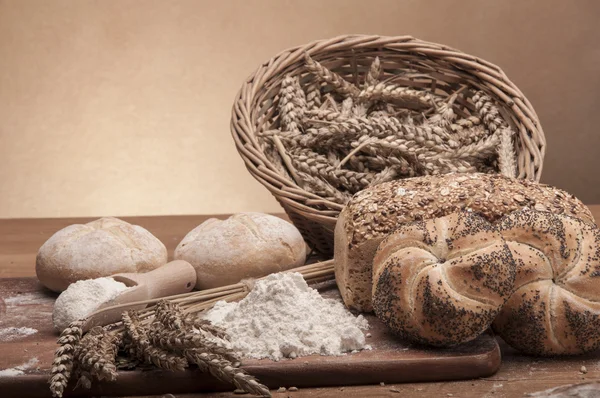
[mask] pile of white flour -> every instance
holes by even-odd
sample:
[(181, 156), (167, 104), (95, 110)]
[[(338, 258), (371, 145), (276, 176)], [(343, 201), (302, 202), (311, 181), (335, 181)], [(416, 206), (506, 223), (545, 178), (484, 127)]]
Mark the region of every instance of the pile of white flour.
[(251, 292), (244, 299), (237, 303), (218, 302), (204, 317), (217, 326), (224, 328), (230, 337), (231, 347), (246, 357), (278, 360), (284, 357), (292, 358), (314, 354), (329, 355), (339, 355), (343, 353), (367, 348), (363, 329), (368, 329), (368, 323), (362, 315), (355, 317), (339, 301), (323, 298), (316, 290), (309, 287), (300, 273), (277, 273), (257, 282)]
[(128, 288), (125, 284), (108, 277), (93, 279), (83, 280), (70, 284), (68, 288), (60, 294), (55, 303), (53, 313), (53, 322), (56, 330), (61, 331), (67, 327), (73, 321), (84, 318), (97, 310), (104, 303), (115, 298), (122, 292)]

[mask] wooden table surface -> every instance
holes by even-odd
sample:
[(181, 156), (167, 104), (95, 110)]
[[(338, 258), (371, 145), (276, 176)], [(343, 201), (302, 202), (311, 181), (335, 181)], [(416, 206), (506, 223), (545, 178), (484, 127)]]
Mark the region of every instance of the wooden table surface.
[[(521, 397), (526, 394), (564, 385), (600, 381), (600, 352), (569, 358), (534, 358), (521, 355), (501, 342), (503, 362), (497, 374), (489, 378), (454, 382), (420, 383), (385, 385), (302, 389), (292, 392), (273, 392), (273, 397), (317, 397), (334, 396), (361, 397), (403, 396), (418, 397)], [(54, 232), (70, 224), (87, 222), (93, 219), (69, 218), (59, 219), (10, 219), (0, 220), (0, 278), (35, 276), (35, 257), (38, 249)], [(168, 247), (170, 259), (176, 246), (186, 233), (208, 218), (207, 216), (161, 216), (157, 217), (122, 217), (127, 221), (140, 225), (148, 229)], [(199, 394), (177, 395), (177, 397), (226, 397), (231, 398), (239, 396), (232, 393)], [(600, 205), (594, 205), (590, 207), (596, 219), (600, 221)], [(581, 372), (583, 365), (585, 372)]]

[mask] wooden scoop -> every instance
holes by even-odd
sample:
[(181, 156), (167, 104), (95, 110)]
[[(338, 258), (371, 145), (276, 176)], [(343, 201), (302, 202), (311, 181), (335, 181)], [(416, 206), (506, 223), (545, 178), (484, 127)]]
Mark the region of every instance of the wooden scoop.
[[(147, 273), (121, 273), (110, 276), (116, 281), (124, 283), (128, 288), (112, 299), (100, 306), (97, 311), (90, 315), (83, 326), (84, 332), (95, 326), (104, 326), (121, 320), (122, 313), (129, 310), (142, 310), (149, 304), (134, 304), (137, 302), (180, 294), (190, 292), (196, 284), (196, 272), (193, 266), (184, 260), (175, 260)], [(112, 309), (106, 309), (116, 305), (120, 307)]]

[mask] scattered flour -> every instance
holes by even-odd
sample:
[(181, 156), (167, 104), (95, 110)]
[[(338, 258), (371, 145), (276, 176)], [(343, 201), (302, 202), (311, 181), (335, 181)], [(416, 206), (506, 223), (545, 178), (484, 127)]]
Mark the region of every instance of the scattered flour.
[(51, 296), (40, 293), (35, 292), (31, 293), (20, 294), (16, 296), (9, 297), (4, 299), (5, 304), (13, 306), (22, 305), (45, 304), (49, 301), (52, 301), (53, 299)]
[(5, 342), (14, 340), (34, 334), (38, 332), (38, 330), (32, 328), (26, 327), (9, 327), (0, 329), (0, 341)]
[(0, 377), (5, 377), (16, 376), (24, 374), (26, 370), (27, 370), (35, 366), (40, 362), (37, 358), (33, 358), (28, 361), (29, 362), (23, 363), (23, 364), (16, 367), (2, 370), (0, 370)]
[(68, 288), (60, 294), (55, 303), (53, 314), (53, 320), (55, 329), (61, 331), (69, 325), (73, 321), (84, 318), (98, 309), (101, 305), (117, 296), (122, 292), (127, 289), (126, 285), (111, 278), (107, 277), (93, 279), (83, 280), (70, 284)]
[(329, 355), (340, 355), (346, 352), (371, 348), (365, 344), (365, 337), (362, 330), (368, 328), (368, 321), (361, 315), (355, 317), (339, 301), (323, 298), (316, 290), (309, 287), (300, 273), (277, 273), (257, 282), (251, 292), (244, 299), (237, 303), (218, 302), (204, 317), (216, 325), (225, 329), (230, 337), (231, 347), (246, 357), (278, 360), (284, 357), (292, 358), (314, 354)]

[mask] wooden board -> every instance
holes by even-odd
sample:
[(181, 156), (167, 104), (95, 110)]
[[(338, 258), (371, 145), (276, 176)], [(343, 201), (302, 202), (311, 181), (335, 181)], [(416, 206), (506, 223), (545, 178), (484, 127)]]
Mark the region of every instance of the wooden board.
[[(276, 362), (268, 360), (244, 360), (244, 368), (271, 388), (293, 385), (299, 387), (349, 385), (467, 379), (492, 375), (500, 367), (500, 350), (494, 338), (486, 334), (473, 342), (452, 349), (434, 350), (407, 346), (389, 334), (381, 323), (374, 317), (368, 316), (371, 336), (367, 340), (374, 350), (341, 356), (312, 356)], [(37, 329), (36, 333), (25, 336), (4, 336), (0, 341), (0, 390), (3, 396), (49, 397), (47, 382), (57, 336), (52, 328), (51, 318), (52, 308), (56, 295), (43, 288), (34, 278), (0, 279), (0, 331), (11, 327)], [(128, 395), (195, 392), (210, 390), (231, 390), (230, 386), (218, 383), (209, 376), (193, 370), (183, 372), (145, 371), (121, 371), (116, 382), (96, 384), (91, 391), (78, 389), (67, 395)], [(327, 288), (324, 295), (339, 295), (335, 289)]]

